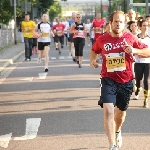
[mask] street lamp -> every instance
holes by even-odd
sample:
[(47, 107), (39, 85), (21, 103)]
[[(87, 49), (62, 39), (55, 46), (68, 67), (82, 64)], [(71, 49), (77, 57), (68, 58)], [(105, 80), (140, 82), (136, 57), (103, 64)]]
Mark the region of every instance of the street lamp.
[(112, 7), (111, 6), (112, 0), (109, 0), (109, 17), (111, 15), (112, 11)]
[(17, 26), (16, 28), (16, 4), (17, 6), (16, 0), (14, 0), (14, 41), (15, 45), (17, 45), (17, 41), (16, 30)]

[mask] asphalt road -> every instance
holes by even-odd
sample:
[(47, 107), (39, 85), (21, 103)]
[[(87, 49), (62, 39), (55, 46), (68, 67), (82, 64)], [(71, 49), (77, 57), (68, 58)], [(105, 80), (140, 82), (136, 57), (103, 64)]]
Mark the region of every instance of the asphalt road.
[[(44, 69), (44, 62), (38, 65), (36, 61), (37, 55), (34, 55), (31, 62), (25, 62), (23, 56), (13, 65), (9, 67), (2, 73), (0, 83), (0, 150), (6, 149), (7, 150), (108, 150), (108, 142), (103, 129), (103, 111), (97, 104), (99, 97), (99, 73), (100, 67), (97, 69), (90, 68), (89, 63), (89, 53), (90, 47), (85, 46), (84, 51), (84, 58), (82, 68), (78, 68), (77, 64), (73, 62), (69, 55), (68, 47), (66, 45), (62, 50), (61, 56), (58, 53), (52, 44), (50, 52), (49, 71), (45, 78)], [(123, 142), (123, 146), (119, 150), (150, 150), (150, 109), (142, 109), (143, 101), (143, 93), (141, 92), (140, 100), (131, 100), (129, 110), (128, 108), (126, 120), (122, 128)]]

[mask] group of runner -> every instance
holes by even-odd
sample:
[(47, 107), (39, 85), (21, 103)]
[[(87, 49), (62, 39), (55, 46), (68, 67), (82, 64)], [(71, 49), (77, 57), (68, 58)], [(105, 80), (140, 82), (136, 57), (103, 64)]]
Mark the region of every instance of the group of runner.
[[(135, 95), (134, 99), (139, 99), (139, 93), (143, 87), (144, 91), (144, 102), (143, 107), (148, 108), (149, 85), (148, 78), (149, 80), (150, 49), (149, 38), (150, 16), (146, 16), (146, 18), (140, 17), (137, 12), (138, 18), (135, 11), (131, 9), (126, 15), (121, 11), (116, 11), (112, 13), (107, 24), (104, 19), (101, 19), (101, 14), (98, 12), (95, 18), (90, 24), (90, 20), (88, 19), (86, 24), (82, 22), (82, 15), (78, 13), (72, 13), (72, 18), (64, 23), (58, 18), (54, 21), (52, 26), (49, 22), (48, 14), (43, 14), (41, 22), (36, 25), (35, 26), (35, 22), (29, 21), (29, 15), (25, 16), (26, 21), (22, 21), (22, 30), (24, 35), (25, 49), (25, 60), (30, 60), (32, 53), (32, 38), (31, 34), (34, 29), (34, 34), (38, 39), (38, 51), (39, 49), (38, 61), (39, 63), (44, 53), (45, 59), (45, 72), (48, 72), (48, 66), (49, 58), (48, 54), (50, 48), (51, 36), (54, 37), (54, 41), (56, 45), (56, 49), (61, 55), (61, 49), (64, 45), (64, 35), (67, 39), (69, 44), (69, 53), (72, 57), (74, 62), (76, 62), (81, 69), (82, 65), (83, 55), (83, 50), (85, 43), (85, 39), (87, 35), (87, 42), (89, 47), (92, 39), (92, 47), (90, 51), (90, 63), (91, 67), (96, 68), (99, 66), (98, 61), (99, 54), (102, 58), (102, 69), (100, 74), (101, 80), (101, 94), (99, 102), (99, 105), (104, 108), (104, 126), (109, 143), (109, 150), (118, 150), (118, 148), (122, 146), (121, 128), (125, 119), (126, 113), (133, 90), (133, 81), (135, 81)], [(114, 112), (114, 107), (116, 108)]]

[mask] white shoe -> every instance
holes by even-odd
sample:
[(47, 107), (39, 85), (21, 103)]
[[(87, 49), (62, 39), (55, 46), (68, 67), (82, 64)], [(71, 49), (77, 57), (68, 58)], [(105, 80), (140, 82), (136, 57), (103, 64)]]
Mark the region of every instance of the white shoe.
[(111, 146), (110, 145), (109, 150), (118, 150), (118, 148), (114, 145), (115, 146)]
[(116, 132), (116, 145), (119, 149), (122, 145), (122, 141), (121, 131), (121, 129), (118, 134), (118, 132)]
[(37, 61), (38, 64), (41, 63), (41, 58), (38, 58)]
[(134, 100), (138, 100), (139, 96), (140, 95), (134, 95), (136, 96), (132, 99)]
[(90, 46), (90, 44), (87, 45)]

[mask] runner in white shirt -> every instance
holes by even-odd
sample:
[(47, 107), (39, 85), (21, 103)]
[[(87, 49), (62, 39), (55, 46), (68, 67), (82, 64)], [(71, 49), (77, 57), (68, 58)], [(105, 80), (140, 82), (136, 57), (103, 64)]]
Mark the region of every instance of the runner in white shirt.
[(86, 33), (87, 38), (88, 46), (90, 46), (90, 32), (91, 26), (90, 19), (87, 19), (87, 24), (85, 24), (86, 28), (86, 32), (87, 34)]
[(42, 17), (42, 22), (41, 22), (36, 26), (35, 30), (38, 31), (38, 37), (39, 35), (38, 42), (38, 47), (39, 53), (38, 58), (38, 62), (40, 62), (43, 55), (44, 53), (45, 59), (45, 72), (48, 72), (49, 55), (50, 45), (51, 39), (50, 34), (51, 36), (51, 29), (49, 21), (48, 23), (48, 19), (49, 19), (47, 14), (43, 14)]
[(65, 21), (61, 21), (63, 22), (61, 23), (65, 25), (64, 33), (66, 38), (66, 44), (67, 46), (67, 42), (69, 37), (69, 32), (68, 34), (69, 28), (69, 22), (67, 21), (67, 17)]

